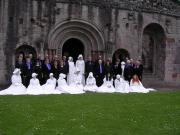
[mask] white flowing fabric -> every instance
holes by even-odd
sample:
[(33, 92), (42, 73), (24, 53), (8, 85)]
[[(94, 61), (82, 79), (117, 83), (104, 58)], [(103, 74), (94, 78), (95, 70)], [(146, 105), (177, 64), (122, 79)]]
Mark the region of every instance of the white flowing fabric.
[(51, 78), (47, 80), (46, 84), (45, 84), (42, 86), (43, 90), (43, 94), (60, 94), (62, 93), (54, 88), (56, 88), (56, 84), (57, 80), (55, 78)]
[(69, 86), (71, 90), (71, 94), (81, 94), (85, 93), (83, 90), (82, 77), (83, 76), (79, 73), (80, 74), (75, 74), (75, 78), (74, 83), (70, 84)]
[(75, 67), (74, 62), (69, 61), (68, 63), (69, 65), (69, 73), (67, 77), (67, 81), (68, 85), (71, 85), (73, 83), (74, 79)]
[(129, 83), (122, 78), (118, 78), (120, 79), (115, 79), (115, 83), (114, 81), (115, 85), (116, 92), (123, 93), (129, 93), (130, 89)]
[(76, 63), (76, 69), (79, 69), (80, 71), (81, 76), (82, 74), (82, 80), (81, 80), (83, 85), (85, 85), (85, 79), (84, 75), (85, 71), (85, 64), (84, 60), (77, 60)]
[(20, 74), (16, 75), (14, 75), (16, 74), (12, 75), (11, 81), (12, 83), (10, 87), (4, 90), (0, 91), (0, 95), (22, 95), (26, 94), (26, 89), (24, 85), (22, 84), (22, 80)]
[(121, 74), (124, 79), (124, 75), (125, 63), (123, 60), (121, 63), (122, 74)]
[(103, 81), (104, 81), (103, 85), (98, 88), (97, 92), (102, 93), (114, 93), (116, 91), (113, 85), (113, 80), (106, 81), (106, 78), (104, 78)]
[(155, 91), (155, 90), (150, 88), (148, 89), (144, 88), (144, 87), (140, 81), (138, 82), (140, 83), (134, 82), (133, 84), (132, 79), (130, 83), (131, 92), (142, 93), (148, 93), (150, 91)]
[(58, 87), (56, 89), (61, 92), (64, 93), (70, 94), (74, 94), (75, 90), (75, 88), (70, 88), (72, 87), (68, 86), (66, 80), (64, 78), (66, 77), (60, 76), (58, 80)]
[(98, 89), (98, 87), (96, 85), (96, 80), (93, 76), (93, 74), (89, 74), (88, 79), (87, 77), (85, 88), (84, 86), (84, 91), (96, 92)]
[(32, 78), (30, 81), (30, 83), (27, 89), (27, 94), (32, 95), (37, 95), (44, 94), (44, 91), (43, 91), (38, 79), (36, 78)]

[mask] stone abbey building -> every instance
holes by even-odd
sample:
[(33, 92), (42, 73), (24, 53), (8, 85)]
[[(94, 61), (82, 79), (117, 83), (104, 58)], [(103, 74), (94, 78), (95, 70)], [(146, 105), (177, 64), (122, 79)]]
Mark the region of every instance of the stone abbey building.
[(23, 52), (25, 55), (30, 52), (36, 56), (40, 54), (42, 58), (47, 54), (52, 57), (55, 55), (61, 56), (65, 55), (70, 56), (77, 57), (78, 54), (82, 54), (86, 57), (90, 55), (95, 59), (100, 55), (105, 59), (111, 57), (112, 59), (119, 58), (122, 60), (126, 57), (130, 57), (134, 59), (141, 59), (144, 65), (145, 73), (147, 73), (166, 82), (180, 82), (180, 4), (178, 0), (97, 0), (0, 0), (0, 81), (1, 84), (5, 84), (10, 78), (14, 65), (16, 57), (19, 52)]

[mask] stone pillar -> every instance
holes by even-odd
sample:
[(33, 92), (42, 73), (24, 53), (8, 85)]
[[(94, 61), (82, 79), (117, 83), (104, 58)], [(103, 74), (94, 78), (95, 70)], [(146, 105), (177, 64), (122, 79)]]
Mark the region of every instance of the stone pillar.
[(0, 27), (0, 66), (1, 64), (0, 69), (0, 85), (4, 85), (8, 83), (7, 79), (7, 75), (6, 72), (7, 74), (6, 61), (5, 53), (4, 50), (5, 52), (6, 36), (7, 31), (8, 17), (8, 0), (1, 0), (0, 3), (1, 7), (0, 5), (0, 25), (4, 27)]
[(173, 38), (167, 38), (166, 45), (166, 53), (165, 68), (165, 75), (164, 80), (168, 82), (176, 81), (175, 80), (176, 78), (174, 70), (174, 63), (173, 63), (175, 58), (174, 56), (176, 47), (175, 44), (175, 39)]

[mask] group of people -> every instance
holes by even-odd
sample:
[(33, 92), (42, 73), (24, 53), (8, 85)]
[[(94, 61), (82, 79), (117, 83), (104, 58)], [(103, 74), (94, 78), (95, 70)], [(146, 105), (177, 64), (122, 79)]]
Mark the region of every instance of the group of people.
[(51, 62), (47, 56), (44, 61), (39, 58), (38, 57), (35, 61), (31, 53), (24, 62), (23, 55), (20, 54), (16, 63), (16, 67), (13, 73), (11, 81), (12, 81), (12, 85), (8, 88), (4, 90), (0, 91), (0, 95), (21, 95), (28, 94), (32, 95), (49, 94), (59, 94), (63, 93), (76, 94), (80, 94), (84, 93), (88, 91), (92, 92), (105, 93), (112, 93), (116, 92), (125, 93), (134, 92), (143, 93), (147, 93), (155, 89), (145, 89), (141, 82), (142, 79), (143, 67), (139, 60), (134, 63), (132, 59), (127, 59), (126, 62), (118, 60), (113, 65), (109, 59), (105, 62), (102, 59), (100, 55), (99, 59), (95, 62), (93, 62), (91, 57), (85, 62), (82, 55), (78, 55), (78, 59), (74, 64), (73, 58), (69, 57), (67, 61), (65, 56), (59, 61), (58, 57), (55, 57)]

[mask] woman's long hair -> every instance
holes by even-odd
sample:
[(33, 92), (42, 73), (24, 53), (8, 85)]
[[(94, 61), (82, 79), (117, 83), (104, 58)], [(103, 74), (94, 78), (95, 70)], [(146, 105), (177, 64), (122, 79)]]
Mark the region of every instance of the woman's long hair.
[(133, 83), (137, 82), (139, 85), (140, 82), (139, 77), (135, 74), (134, 76), (133, 74), (132, 83)]

